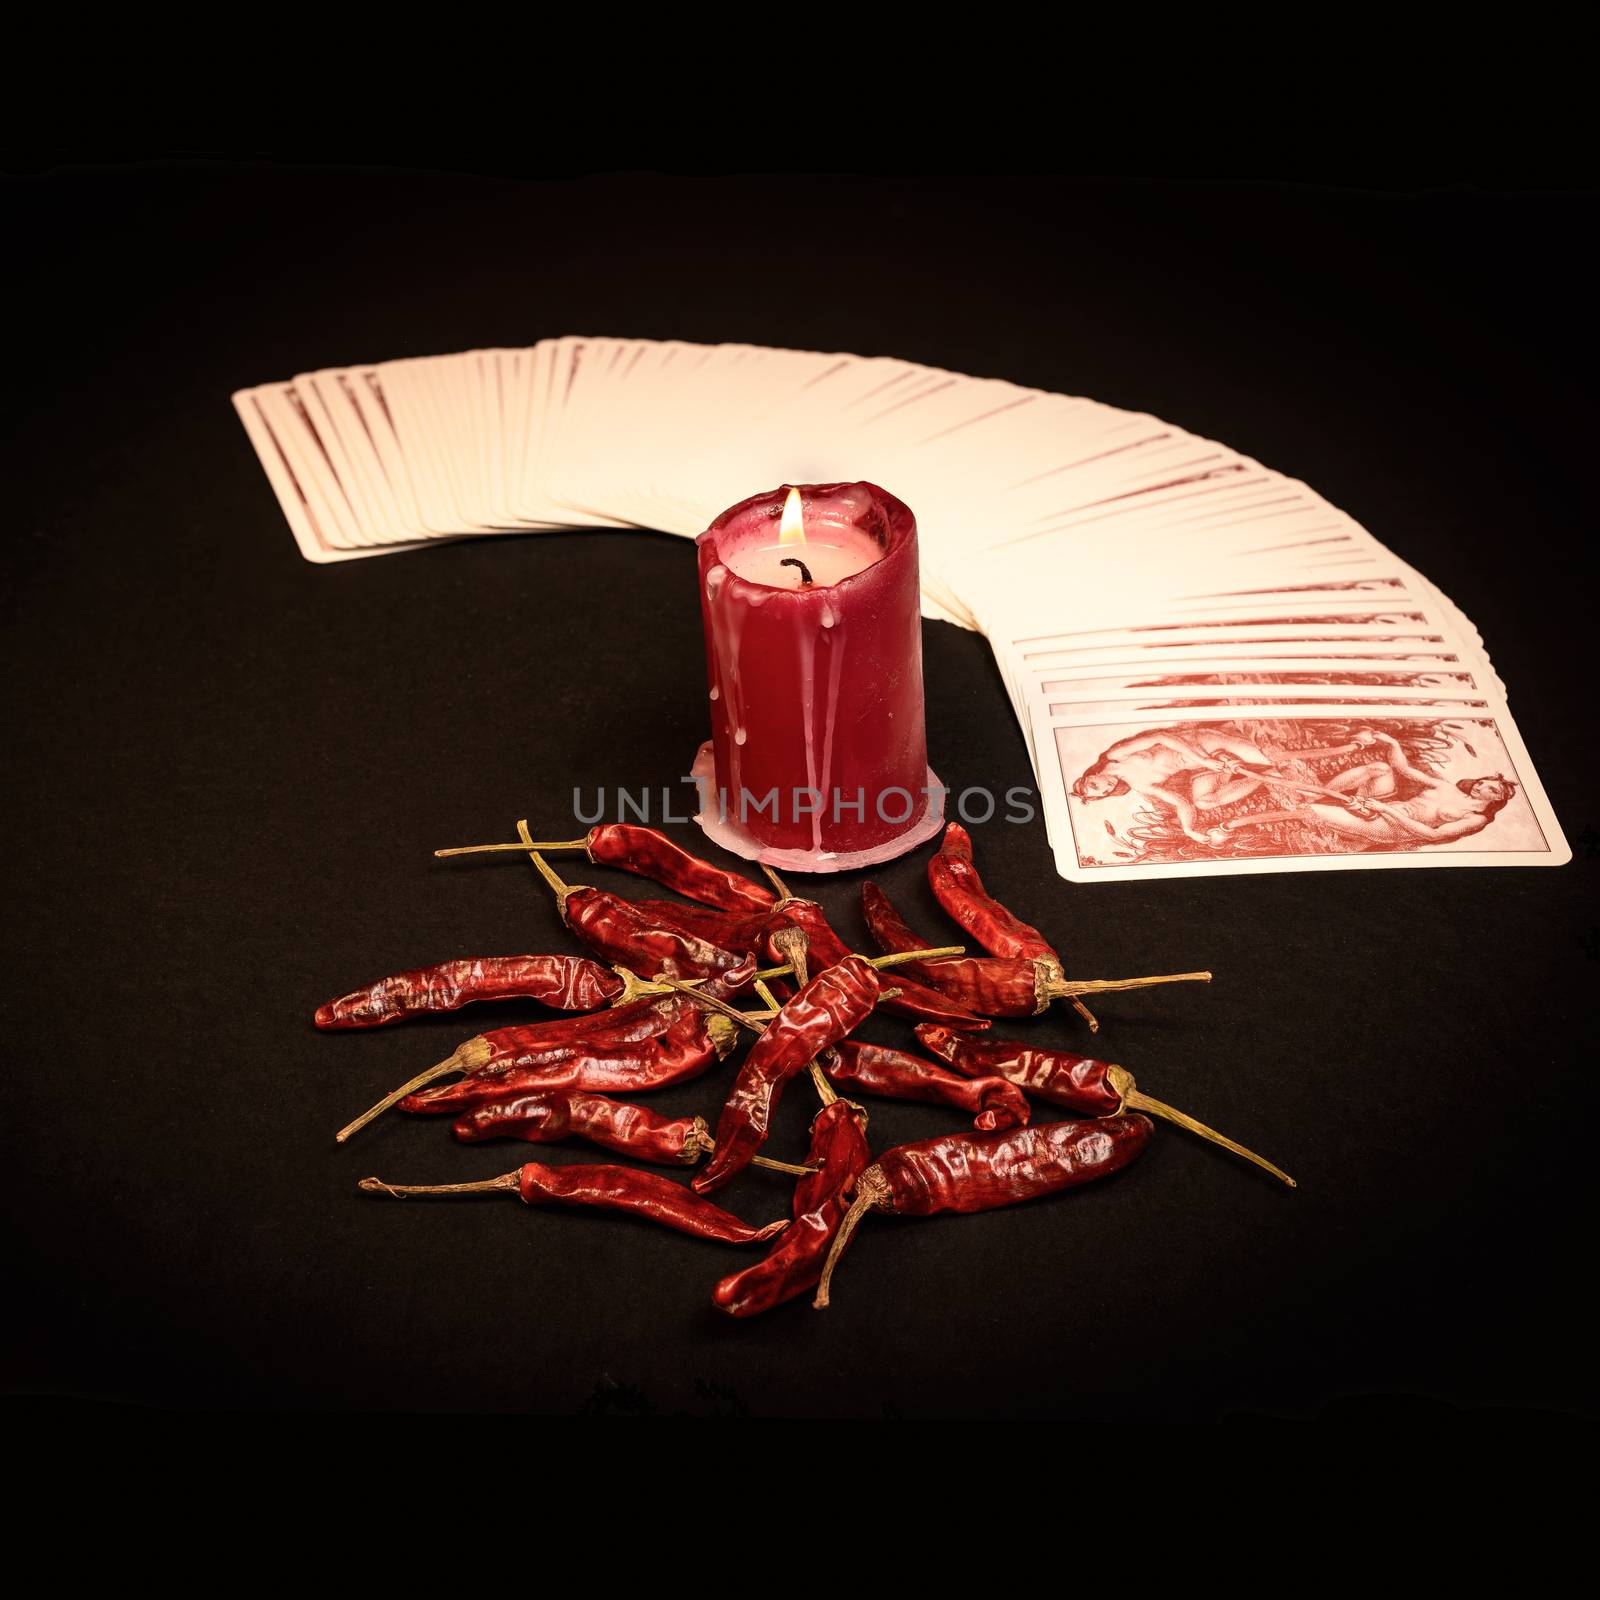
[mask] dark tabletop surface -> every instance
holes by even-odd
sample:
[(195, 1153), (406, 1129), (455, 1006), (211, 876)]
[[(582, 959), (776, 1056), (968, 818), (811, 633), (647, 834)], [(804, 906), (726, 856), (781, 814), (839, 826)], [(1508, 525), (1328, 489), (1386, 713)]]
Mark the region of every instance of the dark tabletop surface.
[[(857, 1416), (1312, 1417), (1496, 1407), (1589, 1411), (1594, 1396), (1578, 1294), (1588, 1260), (1597, 817), (1584, 651), (1594, 635), (1583, 558), (1595, 524), (1591, 196), (1050, 180), (582, 178), (194, 168), (52, 174), (11, 183), (15, 413), (7, 438), (6, 1196), (12, 1239), (4, 1385), (17, 1402)], [(1216, 983), (1105, 1001), (1099, 1046), (1157, 1092), (1281, 1161), (1302, 1183), (1294, 1194), (1175, 1131), (1113, 1183), (986, 1217), (865, 1224), (825, 1315), (801, 1302), (745, 1325), (710, 1309), (710, 1284), (749, 1257), (628, 1222), (492, 1202), (400, 1205), (359, 1195), (360, 1176), (445, 1182), (509, 1169), (522, 1147), (456, 1148), (438, 1123), (388, 1119), (342, 1149), (330, 1133), (365, 1103), (488, 1022), (486, 1011), (363, 1035), (317, 1035), (314, 1005), (386, 970), (456, 955), (570, 947), (524, 862), (435, 863), (433, 846), (571, 828), (573, 788), (672, 783), (706, 730), (692, 544), (629, 533), (495, 539), (325, 568), (301, 560), (227, 399), (232, 389), (322, 365), (529, 342), (575, 331), (885, 353), (1153, 411), (1307, 480), (1445, 588), (1480, 627), (1577, 859), (1562, 870), (1385, 871), (1075, 887), (1056, 878), (1041, 825), (978, 830), (989, 883), (1093, 975), (1211, 967)], [(1029, 784), (1026, 753), (981, 637), (925, 625), (930, 759), (952, 786)], [(876, 1147), (956, 1126), (944, 1112), (872, 1101)], [(877, 874), (926, 928), (940, 928), (917, 854)], [(756, 1173), (728, 1193), (746, 1216), (784, 1213), (785, 1181)], [(817, 890), (847, 935), (864, 943), (852, 876)], [(720, 1090), (708, 1080), (657, 1097), (664, 1109), (713, 1112)], [(803, 1149), (807, 1096), (786, 1099), (776, 1144)], [(1039, 1025), (1039, 1038), (1083, 1040), (1067, 1014)]]

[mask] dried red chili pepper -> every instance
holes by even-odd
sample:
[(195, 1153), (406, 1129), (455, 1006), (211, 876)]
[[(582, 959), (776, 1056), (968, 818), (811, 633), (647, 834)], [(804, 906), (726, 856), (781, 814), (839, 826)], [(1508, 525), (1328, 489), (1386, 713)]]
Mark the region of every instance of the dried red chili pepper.
[(622, 994), (625, 982), (617, 973), (585, 957), (548, 955), (522, 955), (453, 960), (388, 976), (319, 1007), (314, 1018), (317, 1027), (330, 1030), (375, 1027), (425, 1013), (452, 1011), (472, 1002), (521, 998), (534, 999), (559, 1010), (587, 1012), (608, 1004)]
[(973, 862), (972, 841), (966, 829), (957, 822), (949, 822), (938, 850), (928, 861), (928, 881), (945, 912), (993, 955), (1024, 959), (1040, 959), (1063, 965), (1057, 952), (1041, 932), (1011, 913), (987, 892)]
[[(704, 1119), (697, 1116), (668, 1117), (627, 1101), (574, 1090), (549, 1090), (484, 1101), (457, 1120), (451, 1131), (462, 1142), (480, 1142), (500, 1138), (517, 1138), (528, 1142), (551, 1143), (573, 1136), (642, 1161), (693, 1165), (715, 1148), (711, 1131)], [(813, 1168), (756, 1156), (756, 1164), (802, 1177), (812, 1176)]]
[[(592, 1056), (663, 1036), (676, 1025), (701, 1015), (700, 1009), (678, 994), (636, 1001), (600, 1013), (490, 1031), (467, 1040), (448, 1057), (412, 1077), (342, 1129), (335, 1138), (342, 1143), (391, 1106), (440, 1079), (460, 1073), (483, 1080), (540, 1067), (555, 1068), (587, 1053)], [(725, 1053), (734, 1036), (727, 1022), (709, 1030), (715, 1046)], [(596, 1082), (586, 1087), (603, 1088)]]
[[(970, 834), (959, 823), (949, 822), (938, 850), (930, 859), (927, 870), (930, 886), (946, 913), (994, 956), (1052, 963), (1056, 974), (1064, 974), (1064, 963), (1052, 944), (1035, 928), (1014, 915), (987, 892), (974, 864)], [(1082, 999), (1072, 998), (1073, 1006), (1096, 1032), (1099, 1024)]]
[(792, 1222), (763, 1260), (718, 1282), (713, 1291), (713, 1304), (733, 1317), (748, 1317), (770, 1309), (812, 1288), (819, 1281), (825, 1258), (845, 1214), (850, 1191), (871, 1157), (865, 1134), (866, 1119), (860, 1108), (843, 1099), (824, 1107), (812, 1123), (808, 1160), (819, 1169), (795, 1185)]
[(554, 892), (562, 919), (581, 941), (612, 962), (653, 973), (666, 972), (683, 979), (716, 977), (739, 967), (744, 958), (741, 953), (723, 949), (700, 938), (654, 922), (629, 901), (589, 886), (567, 884), (554, 872), (533, 845), (525, 820), (517, 825), (527, 842), (524, 848), (534, 866)]
[(537, 849), (546, 854), (582, 850), (591, 863), (615, 867), (646, 877), (701, 903), (729, 911), (759, 911), (772, 905), (774, 897), (766, 888), (684, 851), (664, 834), (647, 827), (624, 824), (595, 826), (583, 839), (551, 842), (532, 841), (531, 834), (523, 834), (528, 843), (459, 847), (434, 851), (437, 857)]
[(654, 924), (738, 953), (762, 953), (766, 947), (766, 937), (775, 925), (782, 925), (783, 918), (775, 906), (760, 912), (734, 912), (658, 899), (642, 899), (631, 903), (637, 911)]
[[(780, 963), (791, 961), (793, 948), (785, 936), (795, 928), (805, 935), (809, 973), (817, 973), (847, 959), (857, 959), (830, 926), (818, 903), (790, 896), (779, 903), (783, 918), (766, 936), (768, 958)], [(962, 1030), (983, 1030), (990, 1027), (989, 1020), (976, 1016), (936, 990), (897, 974), (894, 981), (899, 993), (892, 998), (884, 997), (884, 1009), (917, 1021), (931, 1021)]]
[[(1082, 994), (1116, 992), (1178, 982), (1210, 981), (1210, 972), (1156, 975), (1122, 980), (1066, 980), (1054, 959), (991, 957), (940, 958), (905, 964), (898, 970), (911, 973), (972, 1012), (989, 1017), (1019, 1017), (1043, 1013), (1054, 1000), (1074, 998)], [(862, 883), (862, 910), (874, 942), (886, 953), (907, 954), (930, 949), (928, 941), (915, 934), (877, 883)]]
[(1115, 1173), (1136, 1158), (1147, 1144), (1153, 1125), (1142, 1115), (1133, 1113), (1085, 1121), (1069, 1121), (994, 1132), (943, 1136), (891, 1149), (858, 1176), (852, 1206), (842, 1221), (825, 1264), (814, 1305), (827, 1307), (832, 1274), (858, 1223), (869, 1208), (907, 1217), (987, 1211), (1039, 1197)]
[(849, 954), (804, 985), (773, 1017), (745, 1058), (717, 1123), (715, 1154), (693, 1181), (696, 1191), (707, 1194), (731, 1180), (748, 1162), (766, 1139), (771, 1117), (788, 1079), (805, 1068), (819, 1053), (846, 1036), (871, 1013), (882, 991), (877, 972), (866, 960)]
[(479, 1067), (469, 1063), (457, 1081), (420, 1088), (397, 1101), (401, 1111), (418, 1114), (456, 1112), (490, 1098), (567, 1089), (622, 1095), (660, 1088), (698, 1076), (732, 1047), (735, 1029), (729, 1020), (691, 1008), (661, 1035), (641, 1039), (588, 1041), (569, 1051), (535, 1050), (497, 1056)]
[(823, 1054), (820, 1065), (827, 1076), (835, 1085), (886, 1098), (944, 1105), (971, 1114), (978, 1130), (991, 1131), (1027, 1124), (1031, 1114), (1030, 1104), (1020, 1088), (999, 1076), (976, 1078), (958, 1076), (902, 1051), (846, 1038)]
[(479, 1104), (458, 1119), (452, 1129), (456, 1139), (470, 1143), (511, 1137), (529, 1142), (552, 1143), (574, 1136), (611, 1151), (649, 1162), (695, 1164), (712, 1145), (711, 1131), (702, 1117), (667, 1117), (637, 1104), (587, 1092), (563, 1089), (520, 1094)]
[(915, 1031), (925, 1046), (965, 1075), (999, 1075), (1042, 1100), (1070, 1109), (1105, 1117), (1127, 1110), (1140, 1110), (1181, 1126), (1261, 1167), (1293, 1188), (1296, 1182), (1274, 1164), (1176, 1109), (1137, 1090), (1133, 1074), (1121, 1066), (1013, 1041), (966, 1039), (938, 1026), (919, 1026)]
[(614, 1165), (569, 1165), (557, 1168), (530, 1161), (517, 1170), (486, 1181), (445, 1185), (392, 1185), (370, 1176), (358, 1185), (363, 1191), (401, 1198), (412, 1196), (448, 1196), (500, 1192), (515, 1194), (530, 1206), (550, 1202), (625, 1212), (699, 1238), (738, 1244), (754, 1243), (771, 1237), (789, 1226), (786, 1218), (758, 1229), (659, 1174)]
[(681, 978), (708, 978), (722, 975), (738, 967), (744, 955), (657, 922), (637, 909), (632, 902), (587, 886), (568, 886), (552, 874), (539, 856), (533, 859), (556, 891), (562, 919), (581, 942), (608, 960), (653, 974), (665, 970)]

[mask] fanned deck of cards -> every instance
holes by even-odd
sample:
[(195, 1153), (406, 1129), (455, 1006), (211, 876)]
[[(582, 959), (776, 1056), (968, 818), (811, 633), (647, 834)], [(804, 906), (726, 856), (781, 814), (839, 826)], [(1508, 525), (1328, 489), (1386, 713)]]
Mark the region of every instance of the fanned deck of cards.
[(1561, 864), (1571, 855), (1507, 708), (1506, 694), (1472, 625), (1431, 583), (1307, 486), (1151, 415), (886, 358), (612, 338), (564, 337), (533, 345), (325, 370), (239, 392), (233, 399), (304, 556), (318, 563), (366, 557), (466, 536), (628, 526), (694, 537), (725, 507), (780, 483), (869, 479), (904, 499), (918, 515), (925, 614), (987, 635), (1031, 754), (1060, 873), (1071, 881), (1359, 867)]

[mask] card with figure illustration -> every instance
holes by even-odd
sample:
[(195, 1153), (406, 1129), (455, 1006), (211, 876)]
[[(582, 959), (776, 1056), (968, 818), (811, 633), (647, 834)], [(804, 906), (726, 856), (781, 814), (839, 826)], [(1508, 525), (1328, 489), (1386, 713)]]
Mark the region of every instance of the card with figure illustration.
[(1513, 722), (1503, 708), (1320, 703), (1244, 708), (1230, 716), (1209, 712), (1042, 716), (1037, 726), (1041, 786), (1059, 870), (1073, 881), (1363, 867), (1458, 865), (1557, 865), (1571, 858), (1569, 849)]

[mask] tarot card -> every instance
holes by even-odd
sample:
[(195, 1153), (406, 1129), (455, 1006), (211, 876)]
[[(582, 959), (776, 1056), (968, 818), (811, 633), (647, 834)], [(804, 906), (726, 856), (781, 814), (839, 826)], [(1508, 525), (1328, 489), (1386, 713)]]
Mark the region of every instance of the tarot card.
[[(943, 574), (993, 637), (1016, 639), (1118, 621), (1142, 621), (1172, 597), (1229, 589), (1272, 589), (1308, 581), (1301, 567), (1279, 562), (1267, 570), (1258, 559), (1240, 556), (1238, 546), (1249, 538), (1237, 530), (1218, 531), (1197, 545), (1188, 534), (1178, 538), (1158, 524), (1117, 522), (1058, 532), (999, 546), (945, 565)], [(1318, 575), (1322, 582), (1370, 575), (1370, 543), (1340, 535), (1338, 564), (1323, 568)]]
[(1391, 620), (1333, 620), (1321, 622), (1288, 618), (1275, 622), (1252, 622), (1196, 628), (1155, 626), (1148, 629), (1131, 629), (1107, 638), (1090, 635), (1046, 635), (1012, 641), (1011, 649), (1024, 661), (1041, 666), (1084, 664), (1115, 660), (1137, 660), (1161, 651), (1208, 650), (1214, 655), (1240, 644), (1327, 644), (1350, 645), (1400, 644), (1413, 652), (1424, 644), (1432, 646), (1454, 645), (1438, 622), (1399, 614)]
[(384, 515), (350, 449), (346, 435), (324, 405), (318, 389), (308, 376), (302, 375), (283, 386), (282, 393), (296, 411), (299, 421), (319, 447), (329, 471), (338, 484), (354, 516), (363, 546), (389, 544), (398, 534), (391, 521)]
[[(995, 653), (1036, 770), (1041, 756), (1034, 724), (1040, 682), (1067, 678), (1101, 676), (1114, 671), (1137, 677), (1157, 670), (1180, 673), (1218, 662), (1258, 660), (1272, 663), (1295, 658), (1337, 658), (1360, 670), (1379, 668), (1465, 666), (1488, 684), (1481, 696), (1489, 699), (1497, 693), (1497, 682), (1470, 657), (1464, 657), (1465, 645), (1427, 623), (1350, 622), (1335, 625), (1258, 624), (1254, 626), (1188, 627), (1131, 630), (1107, 642), (1096, 636), (1021, 641)], [(1380, 615), (1348, 612), (1345, 617)]]
[(711, 440), (721, 439), (748, 426), (753, 412), (777, 408), (826, 367), (828, 357), (805, 352), (765, 350), (745, 345), (681, 346), (674, 343), (661, 347), (658, 358), (640, 372), (641, 421), (631, 425), (629, 483), (618, 496), (607, 484), (604, 462), (591, 466), (588, 482), (569, 486), (568, 493), (588, 506), (603, 496), (635, 525), (691, 536), (699, 534), (725, 505), (713, 505), (714, 494), (683, 483), (692, 492), (673, 500), (667, 486), (679, 480), (685, 463), (694, 460)]
[(422, 544), (412, 543), (381, 546), (349, 547), (336, 542), (337, 532), (325, 523), (324, 514), (311, 498), (258, 402), (259, 391), (247, 389), (234, 393), (232, 401), (303, 556), (312, 562), (327, 563), (383, 554), (390, 550), (422, 548)]
[(1202, 713), (1174, 719), (1161, 713), (1080, 718), (1068, 714), (1039, 728), (1041, 784), (1060, 871), (1075, 881), (1354, 867), (1561, 864), (1571, 854), (1513, 722), (1504, 710), (1367, 705), (1280, 705), (1229, 716)]
[(352, 481), (358, 485), (382, 544), (426, 538), (426, 531), (416, 517), (414, 503), (409, 505), (385, 468), (363, 418), (351, 395), (348, 373), (336, 369), (303, 374), (293, 382), (336, 446)]
[(436, 459), (437, 437), (427, 415), (412, 403), (404, 378), (402, 361), (353, 369), (355, 379), (349, 390), (397, 492), (403, 482), (415, 506), (418, 519), (430, 535), (460, 535), (464, 530), (448, 492), (442, 467)]
[(1375, 691), (1434, 691), (1451, 695), (1482, 692), (1472, 672), (1461, 662), (1453, 666), (1422, 662), (1381, 665), (1339, 657), (1239, 658), (1206, 663), (1108, 672), (1098, 667), (1079, 673), (1038, 673), (1038, 693), (1051, 699), (1096, 697), (1100, 692), (1124, 690), (1170, 693), (1269, 689), (1293, 691), (1301, 689), (1349, 690), (1352, 695), (1368, 696)]
[[(1020, 637), (1014, 643), (1060, 642), (1063, 647), (1080, 642), (1090, 645), (1103, 641), (1147, 642), (1165, 635), (1215, 630), (1221, 632), (1260, 627), (1318, 629), (1341, 626), (1425, 626), (1435, 631), (1449, 631), (1452, 625), (1431, 600), (1404, 595), (1392, 602), (1338, 596), (1330, 598), (1294, 596), (1275, 601), (1271, 597), (1237, 607), (1193, 615), (1166, 615), (1159, 601), (1147, 599), (1141, 620), (1120, 616), (1106, 603), (1097, 618), (1083, 625)], [(1130, 599), (1124, 603), (1130, 611), (1138, 600)]]
[(427, 518), (416, 488), (416, 475), (402, 448), (384, 390), (382, 369), (374, 365), (338, 370), (333, 374), (338, 387), (359, 419), (362, 432), (369, 441), (401, 512), (403, 526), (415, 537), (448, 537), (451, 529)]
[(255, 401), (271, 428), (278, 446), (291, 466), (308, 504), (315, 509), (318, 523), (329, 541), (345, 548), (363, 548), (379, 541), (363, 527), (360, 513), (330, 459), (325, 441), (318, 435), (301, 398), (290, 384), (274, 384), (255, 391)]
[(1101, 715), (1160, 713), (1176, 718), (1213, 712), (1222, 715), (1270, 715), (1278, 705), (1342, 704), (1352, 706), (1431, 706), (1453, 710), (1464, 707), (1487, 709), (1492, 703), (1479, 695), (1440, 696), (1432, 691), (1358, 695), (1349, 690), (1286, 692), (1280, 695), (1247, 693), (1242, 690), (1231, 694), (1224, 691), (1166, 697), (1134, 692), (1121, 692), (1092, 700), (1046, 697), (1037, 702), (1032, 715), (1033, 723), (1052, 723), (1064, 717), (1092, 718)]
[(822, 361), (821, 370), (797, 389), (757, 395), (744, 424), (725, 433), (707, 432), (674, 468), (666, 468), (651, 490), (660, 500), (690, 514), (703, 527), (721, 511), (759, 490), (785, 482), (826, 482), (865, 477), (866, 467), (852, 443), (856, 421), (925, 379), (926, 369), (893, 359), (840, 356)]
[(579, 382), (579, 376), (596, 362), (604, 363), (608, 347), (620, 343), (583, 337), (566, 337), (540, 343), (532, 376), (530, 425), (522, 486), (516, 507), (523, 518), (560, 528), (609, 526), (606, 518), (573, 509), (555, 500), (550, 489), (560, 461), (554, 444), (567, 424), (566, 412)]
[[(1440, 647), (1355, 643), (1304, 644), (1299, 642), (1239, 644), (1217, 649), (1186, 648), (1149, 652), (1121, 661), (1027, 663), (1020, 671), (1013, 660), (1005, 670), (1014, 677), (1026, 724), (1030, 706), (1044, 683), (1061, 686), (1083, 681), (1161, 689), (1210, 684), (1236, 674), (1288, 684), (1389, 684), (1396, 688), (1437, 688), (1447, 692), (1472, 691), (1491, 699), (1498, 693), (1495, 681), (1457, 651)], [(1045, 691), (1059, 697), (1060, 689)]]

